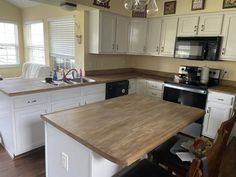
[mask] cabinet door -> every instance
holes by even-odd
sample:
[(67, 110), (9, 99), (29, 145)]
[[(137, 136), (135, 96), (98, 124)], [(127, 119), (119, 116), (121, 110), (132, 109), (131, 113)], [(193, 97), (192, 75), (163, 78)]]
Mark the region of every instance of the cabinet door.
[(128, 93), (131, 94), (135, 94), (136, 92), (136, 79), (129, 79), (129, 89)]
[(129, 27), (129, 18), (118, 16), (117, 17), (116, 34), (116, 53), (119, 53), (124, 54), (128, 52), (128, 39), (129, 35), (128, 37)]
[(41, 114), (46, 114), (48, 111), (47, 105), (43, 104), (45, 105), (38, 105), (27, 107), (23, 109), (17, 110), (15, 112), (15, 126), (16, 142), (16, 146), (15, 155), (18, 155), (26, 152), (44, 145), (44, 138), (45, 140), (44, 133), (44, 124), (42, 119), (40, 118)]
[(86, 105), (87, 104), (90, 104), (95, 103), (100, 101), (104, 101), (105, 99), (105, 93), (101, 93), (103, 92), (99, 93), (98, 93), (91, 95), (86, 96), (84, 101)]
[(208, 102), (207, 105), (206, 112), (207, 112), (204, 118), (203, 131), (203, 135), (214, 139), (216, 137), (218, 129), (219, 129), (222, 123), (223, 122), (229, 119), (232, 113), (232, 108), (228, 106), (225, 106), (225, 105), (212, 102)]
[(161, 31), (162, 24), (162, 20), (160, 19), (151, 19), (148, 21), (148, 25), (147, 42), (147, 49), (146, 53), (150, 55), (158, 55), (160, 50)]
[(131, 20), (130, 35), (129, 53), (138, 54), (144, 54), (146, 50), (146, 44), (147, 26), (147, 20), (145, 19), (133, 19), (135, 20)]
[(136, 93), (139, 95), (146, 95), (147, 85), (147, 81), (143, 79), (138, 79), (136, 85)]
[(236, 60), (236, 52), (235, 48), (236, 36), (236, 14), (229, 14), (225, 15), (225, 16), (223, 28), (223, 41), (222, 48), (221, 59), (224, 60)]
[(186, 17), (180, 17), (179, 19), (178, 32), (178, 36), (195, 36), (197, 35), (198, 29), (199, 17), (197, 16), (190, 16)]
[(204, 15), (200, 17), (200, 21), (199, 26), (198, 35), (203, 36), (217, 36), (221, 35), (222, 29), (223, 18), (223, 14), (214, 14), (210, 15)]
[(100, 24), (100, 52), (103, 53), (113, 53), (115, 48), (115, 40), (116, 22), (116, 16), (109, 13), (103, 12), (102, 11), (100, 18), (101, 23)]
[(165, 56), (173, 57), (174, 55), (175, 42), (176, 38), (177, 28), (178, 22), (178, 18), (167, 18), (163, 20), (162, 28), (162, 32), (161, 46), (160, 55)]
[(81, 98), (77, 97), (79, 98), (75, 98), (63, 100), (55, 102), (52, 102), (51, 107), (52, 112), (60, 111), (73, 108), (79, 107), (81, 105), (80, 101), (81, 103)]

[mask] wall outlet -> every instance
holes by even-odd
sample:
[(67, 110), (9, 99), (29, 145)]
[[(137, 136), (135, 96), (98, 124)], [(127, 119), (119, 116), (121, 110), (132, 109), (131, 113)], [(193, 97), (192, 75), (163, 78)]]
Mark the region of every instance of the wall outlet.
[(67, 154), (63, 152), (61, 154), (61, 163), (64, 169), (68, 172), (69, 168), (69, 163), (68, 165), (69, 161), (69, 158)]

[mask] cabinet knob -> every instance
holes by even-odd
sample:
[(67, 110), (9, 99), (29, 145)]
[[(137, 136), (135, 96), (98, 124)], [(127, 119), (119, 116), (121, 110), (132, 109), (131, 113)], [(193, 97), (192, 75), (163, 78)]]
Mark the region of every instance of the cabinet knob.
[(156, 51), (159, 52), (159, 47), (158, 45)]
[(225, 55), (225, 48), (223, 48), (222, 51), (222, 55)]
[(195, 25), (194, 28), (194, 32), (197, 32), (198, 30), (198, 26)]
[(161, 52), (164, 52), (164, 47), (161, 47)]
[(201, 27), (201, 31), (204, 31), (205, 29), (205, 25), (202, 25)]

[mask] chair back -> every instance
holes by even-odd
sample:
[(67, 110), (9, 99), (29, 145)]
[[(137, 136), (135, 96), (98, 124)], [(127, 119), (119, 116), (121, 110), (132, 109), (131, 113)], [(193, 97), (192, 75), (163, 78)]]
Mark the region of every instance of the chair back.
[(201, 160), (197, 158), (195, 159), (194, 159), (192, 163), (188, 172), (188, 173), (187, 177), (203, 177), (203, 173), (201, 167)]
[(223, 157), (223, 153), (224, 153), (227, 146), (228, 140), (234, 125), (236, 121), (236, 114), (234, 114), (231, 119), (228, 120), (222, 123), (220, 129), (218, 130), (218, 134), (212, 147), (207, 150), (205, 155), (207, 159), (208, 167), (208, 177), (215, 177), (219, 176), (219, 172), (221, 163)]
[(32, 78), (42, 78), (49, 77), (50, 75), (50, 67), (45, 65), (33, 63), (26, 62), (28, 63), (24, 63), (22, 70), (22, 73), (21, 78), (29, 79)]

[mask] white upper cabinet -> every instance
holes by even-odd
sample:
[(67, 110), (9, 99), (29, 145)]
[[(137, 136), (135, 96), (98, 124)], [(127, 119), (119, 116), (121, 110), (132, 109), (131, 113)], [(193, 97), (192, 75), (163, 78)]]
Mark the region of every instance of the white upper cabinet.
[(123, 54), (127, 53), (128, 48), (128, 44), (129, 34), (128, 36), (129, 28), (129, 18), (113, 14), (114, 13), (105, 12), (97, 10), (93, 10), (95, 11), (90, 11), (88, 15), (88, 23), (89, 45), (89, 53), (98, 54), (117, 54), (115, 53)]
[(129, 53), (134, 54), (144, 54), (146, 51), (146, 45), (147, 27), (147, 20), (145, 19), (133, 19), (131, 20), (130, 31), (130, 38), (129, 49)]
[(196, 36), (197, 34), (199, 21), (199, 17), (197, 16), (188, 16), (184, 17), (180, 17), (179, 19), (178, 32), (178, 36)]
[(161, 42), (160, 55), (163, 56), (173, 57), (174, 53), (175, 43), (177, 30), (178, 22), (178, 18), (164, 18), (163, 20), (162, 29), (161, 38)]
[(198, 35), (203, 36), (220, 36), (222, 33), (223, 15), (224, 14), (208, 14), (210, 15), (205, 14), (200, 17), (200, 21), (199, 26)]
[(236, 38), (236, 14), (226, 14), (225, 16), (223, 28), (223, 42), (222, 47), (221, 60), (236, 60), (236, 52), (235, 48)]
[(205, 15), (197, 16), (184, 16), (179, 18), (178, 32), (178, 36), (220, 36), (222, 32), (223, 14), (203, 14)]
[(120, 16), (117, 16), (116, 34), (116, 53), (121, 53), (123, 54), (128, 52), (128, 43), (129, 33), (128, 35), (130, 20), (129, 22), (129, 18), (124, 17)]
[(101, 21), (100, 26), (100, 45), (101, 45), (100, 52), (103, 53), (113, 53), (115, 49), (115, 45), (116, 23), (116, 16), (109, 13), (107, 13), (103, 12), (102, 14), (101, 12), (100, 21)]
[(147, 48), (146, 53), (149, 55), (159, 55), (160, 49), (161, 32), (162, 24), (162, 19), (158, 18), (153, 18), (148, 21), (148, 26), (147, 41), (147, 45), (146, 43)]

